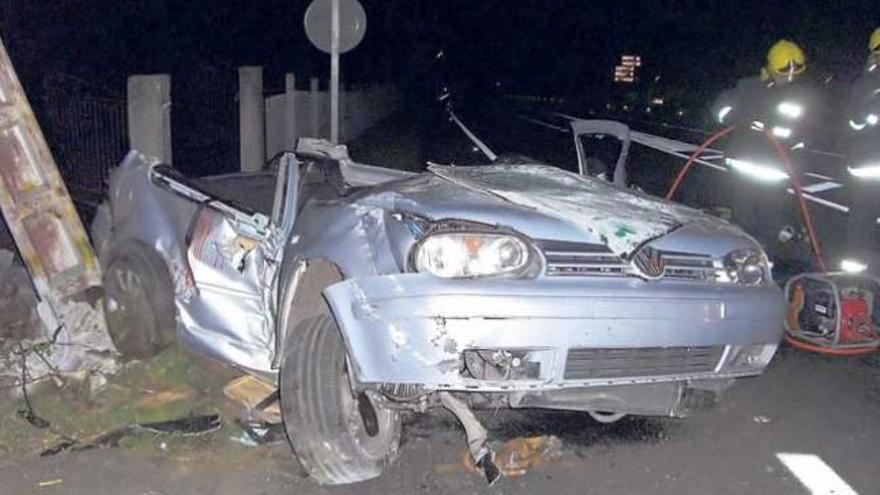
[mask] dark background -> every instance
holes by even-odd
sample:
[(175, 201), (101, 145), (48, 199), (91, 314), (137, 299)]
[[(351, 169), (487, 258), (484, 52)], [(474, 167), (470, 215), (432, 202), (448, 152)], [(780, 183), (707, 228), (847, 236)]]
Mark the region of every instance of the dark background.
[[(586, 90), (607, 91), (611, 72), (620, 52), (642, 54), (645, 74), (661, 74), (664, 84), (703, 94), (715, 92), (733, 79), (756, 72), (771, 41), (784, 36), (801, 43), (813, 63), (814, 74), (850, 72), (860, 66), (869, 32), (879, 22), (875, 0), (777, 2), (640, 0), (618, 1), (450, 1), (362, 0), (369, 18), (365, 43), (344, 58), (344, 78), (350, 83), (382, 81), (409, 82), (408, 75), (422, 73), (415, 65), (431, 64), (431, 52), (444, 47), (456, 76), (468, 83), (499, 82), (517, 92), (552, 95), (578, 95)], [(290, 0), (1, 0), (0, 32), (29, 91), (38, 92), (43, 76), (54, 71), (74, 75), (112, 91), (123, 91), (125, 77), (131, 73), (168, 72), (180, 76), (200, 65), (232, 68), (249, 63), (267, 67), (267, 81), (286, 70), (295, 70), (302, 81), (325, 73), (326, 59), (306, 41), (301, 18), (309, 2)]]
[[(428, 111), (442, 86), (452, 87), (462, 113), (480, 134), (493, 130), (480, 125), (480, 115), (490, 122), (503, 122), (481, 104), (492, 96), (511, 94), (554, 98), (543, 105), (578, 115), (594, 112), (638, 124), (672, 121), (679, 126), (709, 128), (707, 108), (714, 97), (738, 78), (758, 74), (769, 46), (782, 36), (802, 44), (810, 62), (809, 76), (826, 87), (826, 96), (845, 94), (850, 80), (863, 66), (869, 32), (880, 22), (876, 0), (777, 2), (654, 0), (505, 0), (361, 0), (369, 18), (364, 43), (342, 58), (342, 80), (347, 85), (393, 84), (404, 97), (401, 113), (408, 117), (395, 125), (392, 135), (411, 132), (420, 143), (416, 164), (432, 158), (424, 150), (447, 147), (432, 133), (438, 126), (437, 112)], [(299, 89), (307, 89), (309, 77), (319, 77), (322, 89), (327, 86), (328, 57), (310, 45), (303, 30), (303, 15), (310, 2), (299, 0), (0, 0), (0, 33), (29, 96), (67, 184), (78, 204), (94, 206), (102, 198), (104, 177), (128, 149), (125, 128), (125, 88), (127, 76), (138, 73), (171, 73), (174, 165), (191, 176), (237, 171), (238, 167), (237, 66), (263, 65), (266, 94), (283, 92), (285, 72), (295, 72)], [(636, 85), (615, 85), (612, 81), (613, 68), (622, 53), (640, 54), (643, 62)], [(663, 110), (646, 115), (645, 102), (658, 95), (668, 101)], [(625, 101), (642, 112), (622, 116), (606, 110), (610, 101), (617, 112)]]

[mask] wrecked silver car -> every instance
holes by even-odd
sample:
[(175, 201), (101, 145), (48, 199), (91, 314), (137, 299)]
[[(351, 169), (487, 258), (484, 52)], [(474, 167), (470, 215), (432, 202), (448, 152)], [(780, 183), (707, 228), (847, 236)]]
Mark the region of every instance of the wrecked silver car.
[(177, 338), (190, 347), (278, 384), (284, 422), (294, 451), (312, 476), (323, 484), (349, 483), (376, 477), (398, 452), (401, 413), (445, 405), (464, 423), (471, 455), (492, 481), (496, 475), (485, 432), (471, 410), (482, 407), (541, 408), (585, 411), (604, 423), (629, 415), (681, 416), (711, 401), (736, 378), (760, 374), (773, 357), (782, 332), (783, 303), (761, 247), (736, 227), (706, 214), (545, 165), (432, 166), (418, 174), (354, 163), (343, 147), (316, 140), (301, 140), (296, 154), (282, 154), (265, 173), (230, 175), (191, 180), (133, 151), (112, 174), (109, 200), (94, 224), (94, 235), (105, 270), (107, 320), (115, 343), (122, 354), (143, 359)]

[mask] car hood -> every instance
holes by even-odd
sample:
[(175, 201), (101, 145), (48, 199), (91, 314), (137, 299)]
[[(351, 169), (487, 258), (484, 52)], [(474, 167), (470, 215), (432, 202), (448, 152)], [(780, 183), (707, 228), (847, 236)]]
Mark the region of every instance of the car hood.
[(586, 240), (603, 243), (614, 253), (627, 259), (643, 244), (686, 225), (691, 226), (687, 231), (701, 231), (703, 236), (732, 237), (742, 241), (748, 237), (730, 224), (694, 209), (620, 188), (603, 181), (567, 172), (551, 166), (517, 164), (467, 167), (433, 165), (429, 167), (428, 180), (405, 181), (392, 189), (403, 196), (396, 206), (403, 210), (438, 218), (456, 218), (509, 226), (531, 236), (547, 239)]

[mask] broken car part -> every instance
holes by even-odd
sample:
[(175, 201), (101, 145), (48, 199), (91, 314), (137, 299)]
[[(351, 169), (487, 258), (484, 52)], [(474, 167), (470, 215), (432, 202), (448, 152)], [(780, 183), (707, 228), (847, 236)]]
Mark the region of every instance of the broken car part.
[(488, 433), (465, 402), (458, 399), (448, 392), (440, 392), (439, 397), (444, 406), (455, 415), (461, 423), (465, 430), (467, 440), (468, 450), (474, 462), (474, 465), (482, 471), (489, 485), (493, 484), (499, 479), (501, 472), (494, 463), (492, 451), (488, 447)]

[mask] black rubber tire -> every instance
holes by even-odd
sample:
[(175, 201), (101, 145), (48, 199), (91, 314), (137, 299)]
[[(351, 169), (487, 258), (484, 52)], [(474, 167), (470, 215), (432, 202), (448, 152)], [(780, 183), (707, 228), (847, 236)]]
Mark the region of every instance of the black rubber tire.
[(355, 411), (359, 404), (352, 394), (347, 374), (345, 347), (334, 319), (327, 313), (301, 321), (288, 337), (280, 370), (280, 398), (285, 429), (291, 446), (303, 466), (315, 480), (322, 484), (334, 485), (354, 483), (378, 477), (386, 466), (396, 458), (400, 439), (400, 418), (398, 412), (385, 409), (379, 409), (379, 432), (370, 437), (359, 412), (354, 415), (351, 410), (352, 402), (344, 400), (343, 394), (348, 394), (355, 402)]
[(114, 247), (107, 257), (104, 268), (104, 309), (109, 333), (113, 342), (123, 359), (147, 359), (156, 355), (174, 342), (176, 333), (176, 314), (173, 284), (165, 262), (145, 244), (130, 242)]

